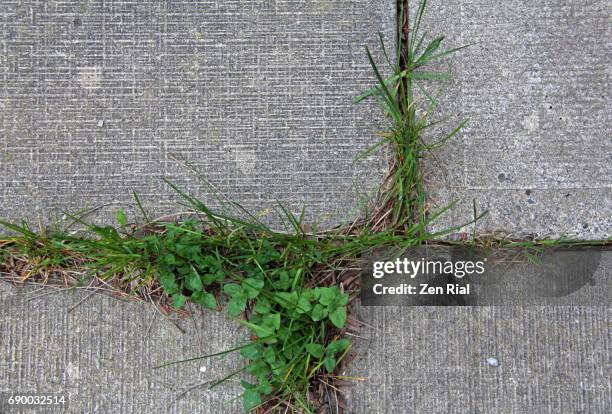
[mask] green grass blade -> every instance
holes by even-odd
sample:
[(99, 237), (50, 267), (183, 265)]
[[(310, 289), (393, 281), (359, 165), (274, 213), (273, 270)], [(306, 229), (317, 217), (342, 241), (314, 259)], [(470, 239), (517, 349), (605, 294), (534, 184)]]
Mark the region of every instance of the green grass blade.
[(391, 94), (388, 88), (375, 63), (371, 53), (368, 47), (366, 47), (366, 51), (368, 56), (368, 59), (373, 69), (378, 80), (383, 94), (386, 99), (387, 107), (394, 119), (395, 119), (399, 122), (402, 116), (401, 111), (395, 99)]
[(146, 223), (150, 223), (151, 222), (148, 215), (147, 214), (136, 191), (133, 191), (133, 197), (135, 200), (137, 204), (137, 206), (143, 217)]

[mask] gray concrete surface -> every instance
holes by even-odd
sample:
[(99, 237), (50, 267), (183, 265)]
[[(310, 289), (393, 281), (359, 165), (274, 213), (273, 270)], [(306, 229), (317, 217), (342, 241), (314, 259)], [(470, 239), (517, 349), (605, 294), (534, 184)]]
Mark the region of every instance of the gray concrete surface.
[[(611, 408), (610, 351), (610, 308), (548, 307), (523, 309), (506, 307), (472, 308), (417, 308), (365, 307), (361, 309), (362, 319), (377, 329), (364, 329), (364, 338), (357, 348), (359, 356), (351, 366), (351, 375), (368, 378), (350, 390), (348, 396), (355, 413), (450, 413), (488, 414), (493, 413), (609, 413)], [(492, 367), (485, 360), (492, 357), (499, 361), (499, 367)]]
[[(612, 340), (610, 298), (610, 276), (612, 272), (612, 255), (609, 251), (603, 253), (590, 282), (595, 286), (586, 286), (565, 297), (551, 299), (572, 306), (549, 306), (419, 307), (377, 306), (360, 308), (358, 314), (367, 325), (356, 340), (357, 359), (348, 367), (347, 375), (364, 379), (348, 390), (348, 398), (355, 413), (381, 414), (386, 413), (468, 413), (472, 414), (507, 413), (608, 413), (612, 407)], [(506, 284), (538, 276), (531, 267), (522, 277), (503, 275), (509, 282), (497, 281), (492, 288), (499, 289)], [(499, 363), (495, 368), (486, 361), (494, 357)], [(606, 292), (602, 298), (598, 291)]]
[(237, 355), (195, 361), (158, 369), (151, 368), (167, 363), (231, 349), (247, 337), (246, 332), (233, 322), (216, 313), (193, 307), (194, 316), (172, 322), (147, 304), (131, 301), (122, 301), (100, 294), (90, 295), (86, 292), (57, 292), (51, 289), (15, 288), (2, 282), (0, 291), (0, 392), (27, 393), (54, 393), (66, 395), (69, 401), (67, 413), (240, 413), (242, 400), (232, 400), (241, 394), (241, 385), (236, 378), (213, 390), (208, 389), (210, 383), (219, 380), (241, 366)]
[[(431, 227), (439, 231), (472, 219), (472, 199), (490, 214), (476, 228), (481, 233), (498, 230), (520, 234), (535, 233), (541, 236), (568, 235), (589, 238), (603, 238), (612, 236), (612, 142), (609, 137), (610, 113), (609, 98), (610, 2), (549, 0), (539, 2), (478, 0), (462, 1), (433, 1), (424, 25), (433, 33), (445, 33), (450, 46), (477, 43), (450, 60), (456, 79), (442, 92), (441, 101), (446, 106), (438, 115), (451, 117), (450, 125), (469, 117), (469, 126), (446, 147), (429, 156), (426, 165), (431, 205), (441, 207), (459, 198), (461, 204)], [(361, 317), (368, 325), (357, 345), (358, 357), (347, 374), (366, 378), (348, 392), (355, 413), (608, 413), (612, 406), (610, 307), (538, 307), (428, 308), (361, 307)], [(492, 357), (499, 361), (499, 367), (491, 367), (486, 360)], [(609, 281), (610, 262), (604, 270)]]
[(376, 44), (379, 30), (392, 38), (395, 25), (395, 1), (354, 0), (341, 2), (326, 0), (133, 2), (124, 0), (48, 2), (13, 0), (3, 2), (0, 14), (0, 217), (15, 219), (25, 217), (46, 219), (52, 208), (73, 210), (111, 204), (108, 210), (132, 203), (131, 191), (138, 191), (152, 215), (177, 211), (176, 198), (160, 177), (165, 177), (211, 202), (210, 191), (186, 169), (169, 158), (172, 154), (189, 161), (221, 191), (256, 213), (280, 202), (298, 214), (305, 205), (309, 220), (336, 223), (358, 206), (360, 196), (376, 190), (385, 166), (380, 157), (353, 164), (358, 153), (376, 141), (381, 117), (374, 105), (353, 106), (352, 100), (372, 84), (373, 77), (363, 46)]
[(472, 200), (476, 199), (481, 210), (489, 210), (489, 216), (477, 225), (480, 232), (499, 230), (518, 234), (535, 233), (541, 237), (565, 235), (594, 239), (612, 237), (612, 155), (609, 63), (612, 49), (611, 2), (604, 0), (548, 0), (533, 2), (514, 0), (501, 2), (493, 0), (447, 1), (433, 0), (424, 25), (432, 34), (445, 33), (450, 46), (474, 44), (451, 59), (456, 79), (448, 88), (441, 101), (455, 122), (468, 117), (469, 125), (451, 144), (431, 157), (428, 163), (432, 204), (441, 207), (456, 199), (460, 200), (459, 206), (434, 226), (439, 230), (472, 219)]
[[(372, 80), (362, 47), (379, 29), (389, 32), (394, 21), (394, 1), (287, 1), (166, 2), (151, 4), (126, 1), (56, 2), (6, 1), (0, 13), (2, 40), (0, 52), (0, 217), (45, 217), (51, 207), (71, 208), (128, 203), (133, 188), (159, 213), (174, 211), (173, 198), (159, 178), (164, 175), (204, 196), (206, 189), (167, 156), (174, 153), (191, 161), (223, 191), (256, 211), (278, 200), (298, 210), (306, 203), (313, 218), (323, 219), (341, 209), (343, 216), (357, 205), (354, 186), (367, 190), (376, 187), (380, 158), (353, 167), (353, 155), (373, 141), (380, 115), (372, 106), (352, 107), (349, 100)], [(471, 118), (469, 129), (427, 162), (431, 202), (440, 206), (459, 196), (465, 202), (436, 226), (442, 228), (470, 218), (472, 197), (491, 213), (478, 229), (609, 238), (612, 218), (607, 57), (610, 52), (609, 3), (603, 0), (519, 2), (433, 0), (425, 24), (447, 34), (451, 45), (479, 42), (452, 61), (457, 77), (442, 99), (454, 119)], [(610, 312), (608, 308), (565, 308), (361, 309), (364, 320), (377, 329), (366, 332), (351, 372), (369, 378), (350, 391), (350, 413), (431, 412), (507, 413), (558, 412), (604, 413), (610, 411)], [(186, 321), (184, 336), (147, 306), (94, 296), (68, 313), (83, 295), (20, 292), (0, 286), (0, 390), (42, 389), (70, 391), (72, 412), (190, 412), (239, 413), (239, 405), (221, 405), (228, 396), (240, 393), (235, 383), (212, 394), (196, 386), (236, 367), (232, 359), (151, 372), (152, 365), (229, 347), (243, 335), (234, 325), (211, 313)], [(499, 358), (500, 367), (486, 366), (487, 357)], [(169, 408), (174, 397), (196, 385)]]

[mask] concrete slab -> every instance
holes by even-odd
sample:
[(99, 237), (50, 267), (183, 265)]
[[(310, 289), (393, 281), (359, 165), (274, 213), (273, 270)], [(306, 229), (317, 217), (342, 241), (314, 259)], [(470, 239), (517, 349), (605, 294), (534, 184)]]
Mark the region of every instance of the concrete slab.
[[(349, 389), (348, 399), (355, 413), (534, 413), (608, 413), (611, 395), (610, 367), (610, 309), (583, 307), (545, 307), (523, 308), (500, 307), (476, 308), (419, 308), (373, 307), (361, 309), (362, 319), (376, 329), (366, 329), (358, 346), (359, 358), (351, 365), (350, 374), (368, 379)], [(499, 366), (491, 366), (487, 358), (495, 358)]]
[(153, 214), (176, 212), (176, 196), (160, 178), (164, 176), (210, 201), (208, 187), (169, 157), (173, 154), (192, 163), (221, 191), (255, 212), (274, 206), (277, 200), (298, 213), (306, 206), (309, 219), (336, 223), (357, 212), (360, 196), (376, 190), (385, 166), (380, 157), (353, 164), (354, 157), (375, 141), (381, 116), (375, 105), (352, 105), (352, 99), (371, 86), (374, 79), (363, 46), (376, 44), (379, 30), (392, 40), (395, 27), (395, 1), (353, 0), (347, 3), (328, 0), (130, 2), (126, 0), (41, 2), (13, 0), (4, 3), (0, 17), (2, 58), (0, 62), (0, 218), (46, 218), (53, 207), (71, 210), (110, 204), (114, 207), (132, 203), (130, 193), (137, 190)]
[[(456, 198), (463, 201), (432, 228), (439, 231), (472, 220), (472, 199), (476, 199), (481, 210), (488, 209), (491, 214), (476, 227), (480, 233), (495, 230), (551, 236), (563, 234), (589, 238), (610, 237), (612, 226), (612, 162), (608, 126), (610, 122), (608, 57), (610, 53), (609, 1), (578, 2), (553, 0), (534, 3), (517, 1), (433, 1), (424, 24), (432, 34), (446, 33), (451, 47), (477, 42), (451, 61), (456, 78), (440, 97), (444, 107), (439, 116), (451, 116), (450, 126), (468, 116), (471, 121), (468, 128), (446, 147), (430, 156), (426, 164), (431, 204), (442, 208)], [(373, 328), (366, 328), (356, 348), (359, 356), (347, 374), (367, 378), (349, 391), (348, 400), (356, 413), (506, 413), (609, 412), (610, 403), (610, 309), (606, 307), (360, 308), (362, 319)], [(494, 368), (486, 360), (493, 357), (500, 364)], [(603, 269), (609, 279), (610, 262)]]
[(232, 399), (242, 393), (239, 381), (235, 379), (213, 390), (207, 390), (210, 383), (218, 380), (242, 366), (236, 355), (190, 362), (154, 370), (152, 368), (162, 364), (231, 349), (247, 337), (246, 331), (233, 322), (215, 313), (193, 306), (194, 316), (172, 322), (144, 303), (122, 301), (99, 294), (91, 296), (86, 292), (56, 292), (50, 289), (15, 288), (2, 282), (0, 291), (0, 392), (21, 392), (54, 393), (66, 395), (69, 400), (67, 413), (179, 413), (194, 412), (211, 413), (240, 412), (242, 403)]
[(440, 208), (457, 199), (461, 200), (458, 208), (435, 225), (438, 230), (470, 220), (472, 216), (472, 199), (476, 199), (481, 209), (490, 211), (490, 215), (477, 225), (480, 232), (499, 230), (520, 234), (535, 233), (542, 237), (565, 235), (593, 239), (610, 237), (612, 233), (612, 143), (609, 133), (612, 110), (609, 97), (609, 60), (612, 46), (609, 19), (612, 8), (610, 2), (603, 0), (580, 2), (565, 0), (548, 0), (536, 2), (479, 0), (442, 2), (433, 0), (424, 23), (432, 33), (445, 33), (450, 46), (474, 44), (451, 59), (456, 78), (441, 100), (447, 115), (451, 115), (454, 122), (469, 117), (470, 123), (451, 145), (435, 153), (428, 162), (431, 202)]
[(368, 325), (356, 341), (357, 358), (348, 369), (347, 375), (365, 378), (348, 391), (348, 399), (356, 413), (557, 413), (561, 412), (590, 413), (608, 413), (612, 396), (612, 377), (609, 370), (612, 340), (609, 283), (612, 270), (612, 251), (603, 252), (592, 279), (608, 296), (598, 300), (598, 293), (587, 285), (565, 297), (573, 306), (406, 307), (390, 306), (361, 307), (359, 311), (362, 320)]
[[(126, 1), (82, 2), (42, 2), (9, 1), (0, 15), (2, 38), (0, 102), (0, 217), (43, 216), (54, 206), (66, 208), (127, 203), (133, 188), (158, 212), (174, 211), (173, 198), (158, 178), (164, 175), (203, 194), (206, 190), (167, 156), (173, 152), (197, 164), (218, 188), (257, 211), (278, 199), (296, 210), (307, 203), (312, 217), (322, 218), (340, 208), (343, 216), (358, 204), (351, 185), (375, 188), (380, 159), (355, 167), (350, 160), (372, 140), (379, 114), (373, 107), (352, 107), (348, 101), (372, 80), (361, 46), (378, 30), (391, 31), (395, 2), (267, 1), (167, 2), (154, 6)], [(471, 117), (470, 129), (427, 163), (432, 201), (442, 205), (459, 196), (466, 202), (437, 225), (439, 229), (471, 218), (471, 198), (492, 212), (478, 230), (500, 229), (514, 232), (565, 233), (586, 237), (610, 237), (610, 167), (608, 87), (609, 5), (602, 0), (580, 2), (549, 0), (541, 2), (433, 1), (426, 23), (449, 35), (451, 44), (480, 42), (453, 61), (458, 81), (450, 85), (444, 101), (456, 119)], [(351, 373), (369, 378), (349, 391), (350, 413), (416, 412), (608, 412), (611, 397), (609, 308), (558, 308), (408, 308), (362, 309), (362, 318), (376, 329), (366, 332)], [(221, 403), (241, 391), (235, 382), (213, 394), (197, 386), (232, 370), (237, 361), (229, 359), (150, 372), (152, 365), (228, 348), (244, 335), (234, 324), (209, 312), (184, 325), (185, 336), (146, 307), (94, 295), (68, 313), (84, 296), (71, 294), (20, 293), (0, 284), (0, 388), (71, 392), (71, 412), (239, 412), (239, 406)], [(498, 359), (499, 367), (488, 366), (486, 358)], [(188, 390), (174, 405), (171, 401)]]

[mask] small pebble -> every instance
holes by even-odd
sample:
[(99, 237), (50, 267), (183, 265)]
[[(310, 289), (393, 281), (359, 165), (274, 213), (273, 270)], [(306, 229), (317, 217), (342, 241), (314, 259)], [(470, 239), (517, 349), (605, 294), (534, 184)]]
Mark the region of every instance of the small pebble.
[(97, 127), (102, 127), (104, 126), (104, 122), (103, 120), (99, 120), (97, 124), (99, 126)]
[(201, 366), (199, 369), (199, 370), (201, 373), (205, 373), (207, 371), (207, 367), (205, 366)]
[(494, 367), (498, 367), (499, 365), (499, 360), (496, 358), (494, 357), (490, 357), (486, 359), (487, 364), (490, 366)]

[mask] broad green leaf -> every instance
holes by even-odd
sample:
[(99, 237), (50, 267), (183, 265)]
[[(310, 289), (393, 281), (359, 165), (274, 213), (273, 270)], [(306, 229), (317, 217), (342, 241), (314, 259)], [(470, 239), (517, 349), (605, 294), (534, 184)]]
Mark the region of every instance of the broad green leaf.
[(267, 327), (262, 325), (262, 326), (254, 324), (250, 324), (248, 325), (259, 338), (264, 338), (270, 336), (274, 334), (274, 331), (272, 327)]
[(186, 277), (185, 282), (185, 286), (192, 291), (196, 292), (204, 290), (203, 289), (203, 284), (199, 274), (197, 272), (193, 266), (191, 266), (191, 270), (192, 270)]
[(202, 280), (205, 285), (209, 285), (215, 282), (223, 282), (225, 279), (225, 275), (223, 271), (224, 270), (216, 270), (216, 271), (205, 274)]
[(269, 347), (264, 351), (263, 356), (263, 358), (266, 362), (271, 363), (272, 363), (275, 361), (276, 357), (276, 353), (274, 349), (275, 348)]
[(263, 346), (259, 343), (254, 343), (245, 347), (240, 350), (240, 354), (245, 358), (249, 359), (254, 360), (260, 357), (263, 350)]
[(267, 299), (263, 297), (259, 297), (255, 305), (255, 311), (260, 314), (265, 314), (269, 313), (271, 309), (271, 305), (268, 299)]
[(246, 307), (247, 300), (246, 296), (242, 295), (236, 295), (228, 302), (228, 312), (231, 316), (236, 317), (240, 315), (244, 311)]
[(256, 391), (248, 389), (243, 393), (243, 407), (246, 412), (250, 411), (262, 403), (261, 395)]
[(334, 356), (327, 356), (324, 361), (324, 365), (327, 371), (327, 372), (331, 373), (334, 371), (336, 364), (336, 360)]
[(176, 293), (172, 295), (173, 305), (175, 308), (180, 309), (185, 305), (186, 301), (187, 298), (183, 295), (179, 293)]
[(344, 306), (348, 304), (349, 299), (349, 295), (346, 293), (340, 293), (337, 298), (336, 303), (336, 305), (340, 306)]
[(257, 359), (253, 361), (247, 366), (247, 372), (253, 375), (258, 377), (266, 375), (270, 373), (270, 369), (266, 363), (262, 360), (261, 359)]
[(242, 286), (248, 298), (253, 299), (257, 297), (264, 285), (264, 281), (252, 278), (248, 278), (242, 281)]
[(267, 314), (262, 317), (263, 321), (262, 325), (269, 330), (274, 331), (278, 330), (280, 327), (281, 319), (281, 315), (278, 313), (275, 313), (271, 314)]
[(275, 375), (281, 377), (285, 374), (287, 370), (287, 366), (285, 362), (281, 358), (277, 358), (276, 361), (270, 364), (272, 371)]
[(301, 297), (307, 299), (307, 300), (312, 302), (313, 301), (318, 300), (318, 298), (315, 294), (315, 290), (310, 288), (308, 289), (304, 289), (301, 294)]
[(260, 378), (259, 381), (259, 386), (256, 388), (264, 395), (269, 394), (273, 392), (273, 388), (270, 382), (265, 378)]
[(297, 312), (301, 314), (308, 313), (312, 309), (312, 305), (306, 297), (303, 296), (299, 298), (297, 305)]
[(176, 260), (175, 256), (171, 253), (166, 253), (162, 258), (163, 262), (169, 265), (173, 265), (176, 264)]
[(242, 290), (239, 285), (235, 284), (226, 284), (223, 288), (223, 289), (226, 294), (230, 296), (234, 296), (238, 293), (242, 291)]
[(311, 317), (314, 322), (319, 321), (323, 319), (328, 316), (328, 311), (326, 307), (325, 307), (320, 304), (316, 304), (312, 310), (311, 313)]
[(285, 347), (287, 348), (283, 349), (282, 354), (287, 360), (293, 360), (296, 354), (296, 348), (292, 347)]
[(160, 272), (159, 277), (160, 282), (167, 294), (173, 294), (179, 291), (179, 286), (176, 281), (175, 275), (172, 272), (166, 271)]
[(338, 328), (342, 328), (345, 326), (346, 322), (347, 315), (345, 307), (338, 307), (329, 314), (329, 317), (332, 323)]
[(290, 293), (286, 292), (277, 292), (275, 296), (277, 301), (281, 306), (286, 307), (294, 307), (297, 305), (298, 299), (298, 295), (296, 291)]
[(324, 348), (322, 345), (314, 343), (310, 343), (305, 346), (306, 349), (308, 353), (309, 353), (314, 357), (318, 359), (322, 357), (324, 353)]
[(256, 388), (256, 385), (255, 385), (243, 380), (240, 381), (241, 386), (245, 389), (247, 389), (251, 390)]
[(282, 270), (278, 272), (278, 279), (275, 283), (274, 281), (274, 286), (279, 289), (282, 290), (288, 289), (291, 285), (291, 283), (289, 275), (287, 271), (283, 270)]
[(217, 302), (215, 296), (211, 293), (203, 291), (199, 291), (192, 293), (191, 298), (194, 302), (212, 310), (216, 310), (217, 306)]
[(319, 300), (319, 302), (323, 305), (328, 306), (333, 304), (339, 291), (333, 288), (328, 288), (324, 287), (326, 288), (319, 288), (320, 295)]
[(327, 352), (333, 355), (342, 352), (346, 349), (347, 349), (350, 344), (350, 340), (346, 339), (342, 339), (340, 340), (334, 341), (329, 344), (327, 348)]

